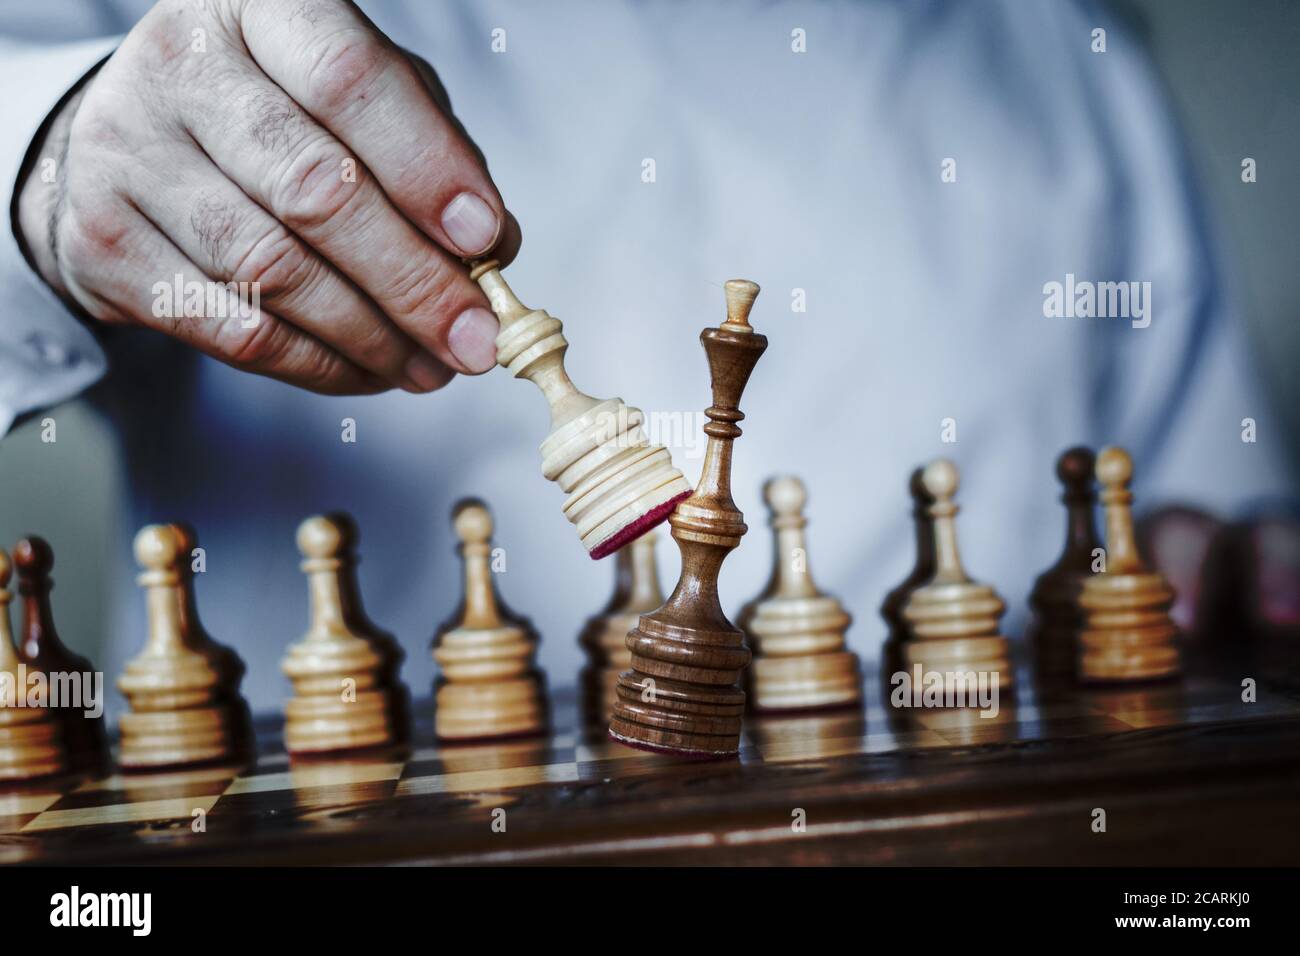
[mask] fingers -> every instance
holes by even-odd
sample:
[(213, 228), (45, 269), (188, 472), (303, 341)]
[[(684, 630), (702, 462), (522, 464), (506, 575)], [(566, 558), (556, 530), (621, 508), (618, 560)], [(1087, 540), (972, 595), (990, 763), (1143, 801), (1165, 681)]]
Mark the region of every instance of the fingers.
[(123, 185), (132, 202), (179, 250), (215, 279), (256, 284), (264, 307), (390, 383), (413, 392), (429, 392), (446, 384), (454, 373), (392, 324), (377, 306), (300, 239), (233, 185), (198, 149), (181, 147), (169, 150), (166, 175), (144, 178), (144, 173)]
[(221, 283), (215, 283), (137, 211), (124, 201), (102, 200), (96, 208), (76, 203), (66, 210), (58, 226), (59, 259), (66, 264), (64, 278), (69, 291), (92, 316), (111, 321), (133, 321), (155, 329), (238, 368), (263, 374), (324, 394), (362, 394), (385, 390), (386, 383), (269, 311), (252, 309), (252, 301)]
[(470, 280), (462, 264), (421, 233), (391, 203), (369, 171), (358, 165), (352, 152), (246, 61), (234, 60), (222, 71), (220, 95), (228, 105), (226, 112), (210, 109), (211, 93), (192, 97), (184, 106), (184, 119), (190, 134), (225, 175), (359, 287), (408, 336), (452, 369), (473, 374), (484, 372), (495, 365), (495, 337), (499, 328), (478, 286)]
[[(407, 53), (426, 89), (447, 118), (455, 127), (472, 149), (480, 165), (486, 170), (487, 162), (482, 152), (470, 137), (453, 110), (447, 93), (433, 67), (420, 57)], [(491, 257), (497, 260), (501, 266), (508, 266), (517, 256), (522, 239), (520, 226), (513, 214), (507, 208), (501, 234), (496, 245), (491, 251)]]
[(481, 256), (495, 245), (505, 225), (504, 203), (468, 141), (437, 106), (412, 62), (349, 4), (320, 5), (310, 19), (295, 14), (300, 0), (264, 0), (244, 6), (241, 21), (244, 40), (251, 54), (268, 76), (362, 159), (400, 210), (428, 235), (459, 256)]

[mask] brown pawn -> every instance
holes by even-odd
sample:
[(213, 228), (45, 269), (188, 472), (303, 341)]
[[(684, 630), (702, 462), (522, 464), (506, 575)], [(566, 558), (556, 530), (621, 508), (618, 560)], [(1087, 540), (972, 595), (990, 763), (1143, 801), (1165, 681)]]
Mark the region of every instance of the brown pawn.
[(300, 567), (307, 577), (311, 620), (306, 635), (289, 649), (281, 668), (293, 683), (294, 695), (285, 704), (285, 746), (292, 756), (305, 756), (392, 747), (401, 743), (405, 735), (401, 724), (404, 690), (396, 683), (393, 648), (354, 613), (355, 528), (337, 516), (316, 515), (303, 521), (298, 528), (297, 543), (303, 558)]
[(700, 334), (710, 367), (713, 403), (706, 411), (708, 443), (700, 481), (693, 495), (678, 505), (669, 520), (682, 557), (681, 576), (665, 605), (641, 618), (626, 640), (632, 655), (632, 669), (620, 676), (610, 736), (633, 747), (703, 758), (724, 758), (738, 753), (746, 697), (738, 679), (751, 658), (742, 633), (724, 616), (716, 586), (722, 563), (748, 529), (730, 491), (733, 441), (741, 434), (739, 402), (752, 370), (767, 346), (767, 338), (754, 332), (747, 319), (760, 287), (744, 279), (726, 282), (727, 318), (718, 328), (707, 328)]
[(1133, 496), (1127, 487), (1132, 475), (1132, 461), (1126, 451), (1116, 447), (1106, 447), (1097, 456), (1096, 476), (1102, 487), (1101, 498), (1106, 518), (1106, 570), (1085, 579), (1080, 601), (1086, 620), (1079, 638), (1079, 676), (1086, 681), (1135, 681), (1173, 676), (1181, 670), (1180, 656), (1176, 641), (1178, 630), (1168, 614), (1176, 595), (1164, 576), (1147, 568), (1138, 553), (1131, 509)]
[[(921, 481), (934, 502), (928, 507), (934, 530), (935, 571), (928, 581), (909, 596), (902, 613), (909, 632), (901, 647), (903, 664), (911, 671), (920, 665), (924, 681), (926, 673), (997, 673), (999, 689), (1011, 689), (1014, 678), (1007, 638), (1000, 633), (998, 622), (1006, 606), (993, 588), (972, 581), (962, 567), (957, 546), (955, 517), (959, 509), (952, 499), (958, 489), (959, 473), (954, 463), (942, 458), (924, 467)], [(945, 677), (945, 690), (951, 685)]]
[(117, 683), (132, 709), (121, 716), (119, 764), (126, 769), (147, 769), (227, 762), (238, 759), (240, 710), (231, 708), (216, 647), (198, 647), (200, 637), (186, 632), (185, 625), (194, 623), (192, 609), (186, 609), (186, 585), (177, 565), (186, 562), (182, 537), (172, 525), (148, 525), (137, 534), (134, 545), (136, 559), (144, 571), (136, 579), (146, 594), (148, 636), (144, 651), (129, 662)]
[(902, 615), (902, 610), (911, 594), (926, 582), (933, 575), (935, 567), (933, 522), (928, 511), (933, 500), (922, 483), (923, 468), (916, 468), (909, 478), (909, 491), (913, 504), (912, 512), (915, 543), (915, 564), (904, 580), (888, 593), (881, 606), (880, 613), (889, 629), (882, 647), (882, 663), (880, 674), (886, 694), (892, 689), (891, 676), (904, 668), (902, 646), (907, 636), (907, 627)]
[(778, 477), (766, 483), (763, 494), (770, 511), (775, 545), (773, 576), (765, 591), (742, 611), (737, 624), (746, 632), (754, 657), (746, 673), (749, 706), (754, 711), (798, 711), (849, 706), (861, 702), (861, 680), (857, 656), (845, 647), (845, 633), (852, 619), (839, 600), (818, 590), (809, 571), (805, 537), (806, 518), (802, 515), (807, 496), (803, 483), (796, 477)]
[(888, 626), (891, 639), (899, 639), (906, 633), (906, 625), (902, 615), (902, 610), (911, 594), (933, 576), (935, 568), (934, 539), (933, 521), (928, 510), (934, 501), (922, 482), (923, 468), (916, 468), (909, 479), (909, 490), (913, 503), (913, 517), (916, 559), (914, 566), (905, 579), (888, 594), (882, 604), (880, 612)]
[(459, 539), (464, 568), (464, 597), (455, 617), (434, 638), (433, 655), (441, 671), (436, 687), (435, 733), (443, 740), (463, 740), (527, 736), (543, 732), (547, 725), (547, 707), (543, 679), (534, 662), (538, 638), (527, 620), (510, 612), (496, 593), (490, 563), (493, 520), (486, 506), (476, 499), (459, 502), (453, 511), (453, 526)]
[(631, 656), (626, 640), (628, 632), (635, 627), (640, 616), (659, 607), (664, 602), (655, 555), (658, 533), (652, 530), (622, 547), (616, 554), (615, 589), (610, 601), (599, 614), (590, 618), (578, 641), (588, 654), (588, 664), (581, 672), (580, 681), (584, 722), (590, 725), (599, 725), (602, 732), (611, 719), (619, 674), (631, 667)]
[(10, 624), (9, 607), (12, 596), (7, 587), (11, 576), (12, 566), (8, 554), (0, 548), (0, 782), (29, 780), (61, 773), (66, 769), (68, 762), (56, 714), (45, 706), (28, 706), (27, 682), (20, 677), (23, 667), (16, 651)]
[[(21, 662), (48, 675), (87, 675), (96, 673), (90, 661), (70, 651), (61, 641), (54, 625), (49, 594), (54, 585), (50, 575), (54, 560), (52, 549), (45, 540), (37, 536), (29, 536), (20, 540), (15, 547), (13, 557), (18, 576), (18, 590), (23, 602), (23, 622), (18, 644), (18, 652)], [(84, 707), (64, 706), (57, 710), (71, 771), (97, 772), (107, 767), (108, 750), (103, 718), (86, 716)]]
[(1037, 679), (1047, 682), (1060, 682), (1074, 675), (1078, 634), (1083, 622), (1083, 615), (1078, 603), (1085, 579), (1091, 575), (1095, 551), (1100, 548), (1094, 517), (1096, 498), (1093, 475), (1095, 456), (1090, 449), (1081, 446), (1068, 449), (1059, 457), (1056, 467), (1057, 476), (1064, 489), (1061, 499), (1066, 509), (1066, 534), (1064, 548), (1056, 563), (1038, 577), (1028, 600), (1036, 616), (1031, 630)]

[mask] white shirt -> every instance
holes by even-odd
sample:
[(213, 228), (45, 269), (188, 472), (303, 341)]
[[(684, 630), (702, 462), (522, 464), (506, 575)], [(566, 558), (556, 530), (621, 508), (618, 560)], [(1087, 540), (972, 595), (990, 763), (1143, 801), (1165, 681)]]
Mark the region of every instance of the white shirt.
[[(765, 583), (771, 547), (759, 487), (773, 473), (796, 473), (808, 484), (810, 563), (819, 586), (840, 596), (856, 618), (849, 643), (873, 665), (885, 630), (876, 609), (913, 563), (907, 479), (914, 466), (944, 455), (961, 465), (959, 537), (966, 568), (1007, 598), (1009, 633), (1021, 632), (1029, 584), (1058, 554), (1065, 524), (1053, 471), (1056, 455), (1072, 443), (1126, 445), (1135, 456), (1139, 507), (1186, 500), (1228, 515), (1287, 486), (1276, 447), (1241, 442), (1241, 419), (1272, 421), (1243, 357), (1241, 317), (1229, 299), (1186, 159), (1148, 63), (1118, 22), (1086, 3), (542, 4), (494, 2), (362, 4), (383, 31), (434, 64), (526, 237), (507, 278), (523, 301), (565, 320), (571, 377), (592, 396), (624, 398), (665, 427), (680, 469), (696, 480), (709, 387), (698, 331), (723, 319), (723, 281), (744, 276), (764, 286), (751, 320), (771, 341), (741, 403), (747, 417), (736, 447), (734, 485), (750, 534), (724, 565), (720, 593), (733, 611)], [(190, 355), (150, 332), (110, 329), (105, 350), (30, 275), (7, 231), (0, 249), (0, 424), (78, 393), (108, 368), (94, 394), (119, 424), (130, 498), (121, 502), (124, 528), (165, 519), (196, 524), (208, 563), (196, 587), (206, 627), (248, 661), (245, 691), (256, 710), (275, 707), (288, 690), (277, 661), (306, 627), (306, 586), (298, 569), (293, 529), (308, 513), (344, 508), (361, 524), (361, 586), (370, 616), (397, 635), (409, 655), (403, 676), (422, 695), (434, 672), (427, 641), (457, 604), (460, 572), (448, 511), (465, 494), (489, 501), (507, 561), (500, 592), (543, 633), (541, 660), (553, 686), (571, 684), (582, 661), (575, 635), (609, 596), (613, 567), (591, 562), (559, 509), (564, 496), (538, 470), (549, 418), (537, 389), (499, 369), (428, 396), (325, 398)], [(125, 31), (147, 5), (64, 2), (27, 9), (4, 50), (5, 78), (36, 94), (0, 101), (4, 170), (14, 172), (44, 112), (113, 42), (64, 46), (59, 38)], [(1151, 323), (1044, 316), (1045, 284), (1075, 280), (1151, 282)], [(105, 669), (112, 678), (142, 644), (146, 628), (127, 535), (118, 543)], [(665, 590), (677, 578), (677, 550), (664, 534), (659, 547)], [(1107, 29), (1107, 52), (1092, 53), (1093, 28)], [(342, 419), (356, 420), (357, 443), (341, 442)], [(495, 28), (505, 30), (505, 52), (491, 52)]]

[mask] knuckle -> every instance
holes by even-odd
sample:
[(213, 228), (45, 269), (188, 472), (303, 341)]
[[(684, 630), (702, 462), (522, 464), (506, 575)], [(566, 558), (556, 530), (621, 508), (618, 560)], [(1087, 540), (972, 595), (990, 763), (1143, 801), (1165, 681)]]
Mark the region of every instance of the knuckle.
[(366, 368), (389, 369), (398, 365), (403, 355), (395, 337), (384, 322), (377, 321), (367, 324), (353, 335), (350, 342), (349, 354), (356, 363)]
[(391, 312), (404, 316), (439, 314), (449, 310), (456, 296), (457, 282), (455, 273), (440, 262), (431, 263), (425, 259), (418, 259), (414, 265), (401, 273), (389, 288), (384, 298)]
[(288, 325), (263, 313), (257, 323), (252, 328), (244, 328), (239, 321), (231, 321), (224, 323), (217, 345), (219, 355), (233, 365), (255, 369), (273, 369), (279, 367), (293, 346), (294, 332)]
[(128, 238), (131, 228), (127, 220), (112, 204), (105, 202), (83, 202), (70, 205), (60, 224), (58, 232), (58, 243), (60, 258), (75, 266), (122, 258), (125, 254)]
[(307, 357), (301, 368), (295, 370), (295, 377), (309, 390), (324, 394), (334, 394), (343, 390), (343, 383), (349, 377), (346, 362), (338, 353), (317, 348)]
[(248, 282), (258, 289), (262, 298), (283, 300), (308, 285), (314, 276), (316, 260), (302, 242), (282, 227), (277, 225), (252, 242), (238, 258), (231, 271), (232, 281)]
[(300, 151), (278, 177), (271, 191), (273, 209), (284, 224), (294, 231), (317, 230), (327, 226), (343, 213), (360, 188), (360, 178), (353, 182), (343, 175), (344, 156), (327, 146), (313, 146)]
[(367, 91), (381, 76), (390, 60), (389, 52), (373, 33), (361, 27), (345, 27), (331, 33), (316, 42), (307, 54), (306, 90), (311, 110), (333, 115), (364, 99)]

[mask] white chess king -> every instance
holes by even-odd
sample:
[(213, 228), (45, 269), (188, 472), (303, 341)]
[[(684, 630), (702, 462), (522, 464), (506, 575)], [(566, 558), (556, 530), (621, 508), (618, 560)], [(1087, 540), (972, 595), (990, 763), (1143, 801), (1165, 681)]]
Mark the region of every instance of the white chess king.
[(569, 494), (562, 507), (592, 558), (603, 558), (666, 519), (677, 503), (693, 491), (681, 472), (674, 467), (668, 449), (650, 443), (642, 426), (643, 413), (618, 398), (599, 400), (578, 391), (562, 364), (568, 346), (560, 321), (543, 310), (531, 310), (520, 302), (501, 276), (495, 259), (476, 264), (470, 273), (487, 295), (501, 326), (496, 342), (498, 364), (539, 386), (551, 409), (551, 432), (541, 445), (543, 475)]

